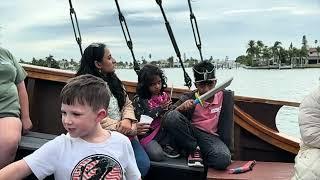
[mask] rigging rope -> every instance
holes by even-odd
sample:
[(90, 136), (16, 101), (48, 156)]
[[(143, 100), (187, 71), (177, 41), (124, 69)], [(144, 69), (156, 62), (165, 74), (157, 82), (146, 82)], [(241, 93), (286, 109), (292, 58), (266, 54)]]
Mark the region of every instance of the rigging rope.
[(131, 53), (133, 59), (134, 69), (137, 75), (140, 69), (139, 63), (136, 60), (133, 50), (133, 45), (129, 31), (125, 18), (122, 13), (119, 5), (118, 0), (115, 0), (116, 5), (117, 7), (119, 18), (120, 23), (122, 30), (123, 33), (125, 38), (126, 43)]
[[(79, 26), (77, 18), (76, 13), (72, 5), (72, 4), (71, 0), (69, 0), (70, 10), (70, 16), (72, 24), (75, 37), (75, 38), (80, 50), (81, 56), (83, 55), (82, 47), (81, 42), (82, 44), (82, 40)], [(75, 18), (75, 20), (77, 28), (75, 28), (75, 25), (74, 20)], [(74, 18), (74, 19), (73, 19), (73, 14), (74, 16)]]
[(176, 54), (178, 58), (180, 63), (183, 70), (184, 76), (185, 86), (186, 86), (190, 89), (191, 85), (192, 87), (192, 83), (191, 79), (187, 73), (184, 67), (184, 65), (182, 61), (180, 52), (174, 36), (170, 25), (167, 19), (164, 11), (162, 5), (162, 0), (156, 0), (156, 2), (159, 6), (162, 13), (169, 36), (173, 46)]
[[(195, 41), (195, 43), (199, 51), (200, 55), (201, 61), (203, 61), (203, 58), (201, 48), (201, 41), (199, 32), (196, 18), (192, 10), (191, 4), (191, 0), (188, 0), (188, 2), (190, 13), (190, 20), (192, 28)], [(196, 28), (196, 32), (195, 30)]]

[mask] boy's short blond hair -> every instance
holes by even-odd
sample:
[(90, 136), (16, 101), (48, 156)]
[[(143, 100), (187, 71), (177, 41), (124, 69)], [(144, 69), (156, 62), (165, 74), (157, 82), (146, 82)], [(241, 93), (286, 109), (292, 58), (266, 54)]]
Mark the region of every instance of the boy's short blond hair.
[(87, 75), (81, 75), (70, 79), (67, 83), (63, 88), (60, 94), (61, 100), (63, 104), (72, 105), (78, 103), (82, 105), (86, 105), (90, 106), (93, 110), (94, 111), (96, 111), (102, 108), (106, 109), (107, 111), (110, 100), (110, 92), (106, 82), (102, 80), (102, 79), (89, 74), (85, 74)]

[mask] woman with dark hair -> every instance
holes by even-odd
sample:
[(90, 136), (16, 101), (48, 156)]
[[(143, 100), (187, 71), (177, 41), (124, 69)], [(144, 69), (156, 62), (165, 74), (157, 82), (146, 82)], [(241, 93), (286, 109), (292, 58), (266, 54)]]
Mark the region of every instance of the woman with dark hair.
[(111, 92), (110, 97), (110, 101), (108, 111), (108, 116), (101, 122), (103, 129), (113, 130), (117, 131), (123, 134), (128, 136), (131, 140), (132, 147), (133, 147), (137, 164), (142, 176), (146, 175), (150, 167), (150, 161), (148, 156), (139, 142), (135, 137), (137, 133), (136, 126), (137, 120), (136, 120), (132, 104), (124, 87), (122, 83), (115, 73), (115, 65), (116, 61), (112, 56), (110, 51), (105, 44), (101, 43), (91, 43), (85, 50), (81, 58), (80, 67), (75, 75), (90, 74), (102, 78), (108, 85)]

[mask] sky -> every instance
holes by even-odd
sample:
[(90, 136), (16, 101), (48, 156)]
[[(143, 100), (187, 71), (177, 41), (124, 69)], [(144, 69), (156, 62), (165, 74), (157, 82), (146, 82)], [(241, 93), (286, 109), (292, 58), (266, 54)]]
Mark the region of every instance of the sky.
[[(227, 55), (231, 60), (245, 53), (249, 40), (261, 40), (270, 47), (276, 41), (282, 42), (282, 46), (287, 48), (291, 42), (297, 47), (301, 46), (302, 35), (306, 35), (309, 45), (314, 46), (314, 40), (318, 40), (320, 45), (320, 0), (198, 0), (191, 0), (193, 11), (197, 19), (202, 45), (203, 58), (225, 59)], [(78, 60), (82, 57), (75, 39), (69, 14), (69, 0), (14, 0), (0, 2), (0, 46), (9, 49), (17, 59), (21, 59), (29, 61), (33, 58), (43, 58), (51, 54), (56, 59), (73, 59)], [(143, 57), (148, 61), (153, 60), (166, 59), (171, 56), (176, 56), (169, 38), (160, 9), (155, 0), (118, 0), (122, 12), (126, 19), (133, 43), (133, 49), (137, 60)], [(131, 54), (125, 42), (118, 18), (118, 14), (114, 0), (73, 0), (72, 2), (78, 18), (82, 39), (83, 49), (93, 42), (103, 42), (109, 47), (114, 58), (120, 61), (132, 61)], [(187, 57), (199, 58), (199, 53), (194, 41), (189, 16), (188, 0), (163, 0), (162, 4), (168, 20), (171, 26), (181, 53)], [(151, 59), (148, 58), (151, 53)]]

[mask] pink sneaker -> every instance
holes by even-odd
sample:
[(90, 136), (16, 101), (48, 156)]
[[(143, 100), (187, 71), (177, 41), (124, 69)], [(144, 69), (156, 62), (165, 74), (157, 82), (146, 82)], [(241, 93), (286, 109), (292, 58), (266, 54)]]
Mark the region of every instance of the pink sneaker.
[(198, 146), (195, 151), (191, 154), (188, 157), (188, 166), (191, 167), (203, 167), (203, 160), (201, 156), (200, 148)]

